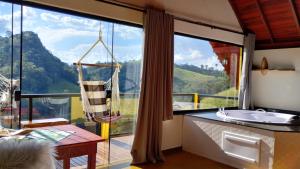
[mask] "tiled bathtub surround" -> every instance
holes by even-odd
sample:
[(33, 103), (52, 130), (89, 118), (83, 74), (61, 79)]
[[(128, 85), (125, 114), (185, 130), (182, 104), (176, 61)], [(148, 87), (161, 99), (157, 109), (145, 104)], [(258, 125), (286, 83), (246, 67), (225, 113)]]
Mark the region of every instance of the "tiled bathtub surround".
[[(300, 165), (300, 154), (296, 151), (300, 149), (300, 133), (296, 132), (280, 132), (234, 124), (206, 118), (189, 115), (185, 115), (183, 122), (183, 138), (182, 142), (183, 150), (229, 165), (237, 168), (258, 169), (297, 169)], [(224, 131), (238, 134), (246, 136), (260, 138), (261, 140), (259, 163), (251, 163), (243, 160), (228, 156), (222, 149), (222, 135)]]

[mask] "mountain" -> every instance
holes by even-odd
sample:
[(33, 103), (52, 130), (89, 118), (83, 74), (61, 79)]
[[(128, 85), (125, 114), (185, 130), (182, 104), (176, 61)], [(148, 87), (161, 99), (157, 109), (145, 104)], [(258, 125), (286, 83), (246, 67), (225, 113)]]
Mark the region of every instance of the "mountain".
[[(63, 93), (79, 92), (78, 82), (78, 77), (76, 67), (63, 62), (59, 58), (55, 56), (44, 46), (36, 33), (30, 32), (23, 32), (23, 42), (22, 87), (23, 93)], [(208, 94), (221, 92), (229, 88), (228, 77), (221, 71), (203, 66), (199, 67), (191, 65), (174, 65), (174, 93), (203, 93)], [(136, 92), (139, 90), (141, 67), (141, 60), (132, 60), (127, 62), (119, 63), (122, 65), (119, 76), (120, 92)], [(0, 73), (10, 78), (11, 64), (11, 37), (0, 37)], [(105, 68), (89, 67), (84, 69), (84, 79), (91, 80), (108, 80), (112, 73), (110, 68)], [(20, 35), (14, 35), (13, 38), (14, 42), (14, 46), (13, 50), (14, 54), (13, 72), (13, 76), (18, 79), (19, 75), (20, 55)]]
[[(24, 93), (46, 93), (49, 91), (53, 91), (53, 86), (57, 86), (56, 88), (57, 92), (78, 92), (79, 90), (77, 83), (77, 73), (74, 68), (61, 61), (45, 48), (36, 33), (30, 32), (23, 32), (23, 52), (22, 67), (23, 71), (22, 88)], [(11, 44), (11, 37), (0, 37), (0, 73), (8, 77), (10, 76)], [(13, 38), (14, 42), (13, 46), (14, 58), (13, 68), (14, 70), (13, 76), (17, 78), (19, 77), (20, 53), (20, 35), (15, 35)]]

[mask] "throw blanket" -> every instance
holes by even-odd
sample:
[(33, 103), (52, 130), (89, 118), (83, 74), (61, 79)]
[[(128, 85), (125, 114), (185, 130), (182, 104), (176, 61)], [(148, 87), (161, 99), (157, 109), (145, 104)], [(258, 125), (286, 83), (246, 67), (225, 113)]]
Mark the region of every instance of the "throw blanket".
[(0, 143), (0, 169), (55, 169), (54, 155), (54, 151), (51, 145), (47, 143), (40, 143), (35, 141), (27, 140), (20, 140), (10, 139), (8, 140), (1, 140)]

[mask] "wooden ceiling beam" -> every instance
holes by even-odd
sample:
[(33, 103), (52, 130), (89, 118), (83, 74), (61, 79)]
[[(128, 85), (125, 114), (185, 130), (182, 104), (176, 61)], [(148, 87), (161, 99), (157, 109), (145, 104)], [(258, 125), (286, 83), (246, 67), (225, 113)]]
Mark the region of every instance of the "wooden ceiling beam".
[(238, 9), (234, 3), (234, 0), (228, 0), (233, 10), (238, 21), (240, 26), (241, 26), (243, 32), (246, 32), (246, 28), (245, 24), (244, 24), (239, 16), (240, 16), (238, 10)]
[(288, 42), (277, 42), (277, 41), (271, 44), (269, 43), (260, 43), (256, 42), (255, 47), (256, 50), (271, 49), (289, 48), (294, 48), (298, 47), (296, 48), (300, 47), (300, 41)]
[(289, 4), (291, 8), (291, 11), (293, 15), (293, 19), (294, 19), (297, 29), (299, 35), (300, 35), (300, 31), (299, 20), (299, 16), (296, 9), (295, 2), (294, 0), (288, 0)]
[[(291, 37), (289, 38), (279, 38), (281, 39), (277, 38), (276, 40), (277, 41), (273, 43), (275, 43), (279, 42), (277, 43), (292, 42), (299, 42), (300, 41), (300, 37)], [(267, 40), (256, 40), (257, 43), (263, 43), (261, 44), (265, 43), (269, 43), (271, 41)]]
[(255, 0), (255, 2), (259, 12), (259, 14), (264, 25), (267, 31), (270, 38), (271, 43), (274, 43), (274, 37), (272, 31), (268, 22), (264, 13), (261, 5), (259, 1), (260, 0)]

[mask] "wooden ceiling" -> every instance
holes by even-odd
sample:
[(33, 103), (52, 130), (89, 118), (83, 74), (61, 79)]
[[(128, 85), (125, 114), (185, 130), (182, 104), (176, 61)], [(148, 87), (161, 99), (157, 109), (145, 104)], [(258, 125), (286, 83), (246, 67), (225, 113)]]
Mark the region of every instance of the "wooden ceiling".
[(233, 9), (244, 32), (254, 32), (256, 35), (256, 49), (270, 49), (279, 48), (300, 47), (300, 29), (299, 25), (300, 5), (300, 0), (229, 0), (230, 3)]

